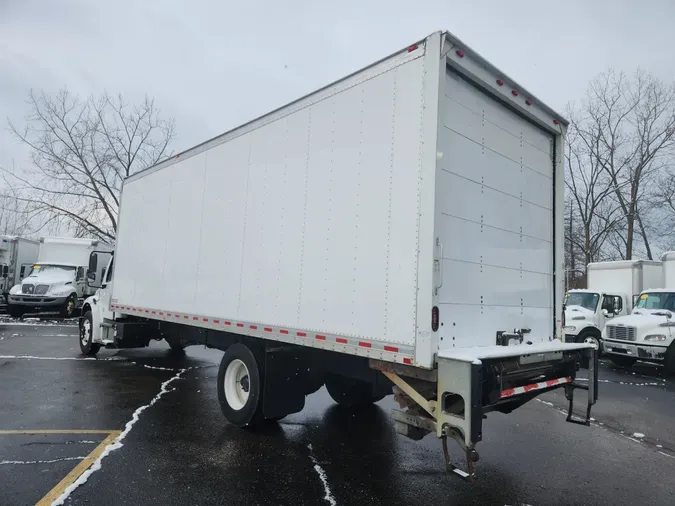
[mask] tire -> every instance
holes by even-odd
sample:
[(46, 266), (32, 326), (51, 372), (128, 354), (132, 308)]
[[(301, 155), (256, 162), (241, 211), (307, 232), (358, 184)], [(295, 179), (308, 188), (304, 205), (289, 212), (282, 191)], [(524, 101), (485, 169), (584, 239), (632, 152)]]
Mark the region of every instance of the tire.
[(70, 318), (76, 315), (77, 309), (77, 298), (76, 294), (72, 294), (68, 296), (63, 307), (59, 311), (60, 316), (66, 318)]
[[(575, 341), (577, 343), (588, 343), (596, 345), (596, 350), (598, 350), (598, 354), (600, 354), (601, 346), (600, 338), (593, 332), (583, 332), (579, 335), (578, 335)], [(588, 363), (589, 361), (587, 357), (584, 357), (581, 361), (581, 366), (587, 369), (589, 365)]]
[(612, 363), (619, 367), (624, 368), (630, 368), (638, 360), (632, 357), (626, 357), (618, 355), (611, 354), (610, 359)]
[(170, 347), (172, 352), (177, 354), (184, 353), (184, 351), (186, 347), (180, 339), (166, 338), (165, 339), (167, 343)]
[(258, 425), (264, 422), (264, 417), (262, 411), (262, 387), (264, 378), (262, 367), (250, 349), (242, 343), (236, 343), (229, 347), (222, 358), (219, 369), (217, 391), (222, 413), (228, 422), (239, 427)]
[(82, 354), (88, 356), (93, 356), (97, 354), (100, 349), (101, 345), (97, 343), (93, 343), (92, 340), (93, 320), (91, 311), (87, 311), (84, 315), (80, 323), (79, 334), (80, 349)]
[(370, 383), (362, 381), (335, 375), (331, 375), (326, 378), (325, 385), (329, 394), (334, 401), (341, 406), (348, 407), (366, 407), (382, 399), (385, 396), (373, 396), (373, 387)]
[(664, 366), (666, 375), (671, 376), (675, 376), (675, 342), (668, 347), (665, 357)]
[(8, 312), (12, 317), (17, 318), (22, 318), (25, 313), (25, 308), (22, 306), (11, 304), (10, 303), (7, 307)]

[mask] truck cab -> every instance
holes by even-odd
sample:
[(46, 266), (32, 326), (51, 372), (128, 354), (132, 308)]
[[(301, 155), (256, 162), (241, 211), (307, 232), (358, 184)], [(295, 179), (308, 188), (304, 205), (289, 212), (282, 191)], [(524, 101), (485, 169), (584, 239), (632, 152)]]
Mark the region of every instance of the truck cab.
[(675, 289), (651, 289), (640, 294), (631, 315), (614, 319), (606, 325), (602, 336), (604, 349), (613, 363), (622, 367), (630, 367), (638, 360), (664, 365), (669, 374), (675, 374), (675, 347), (673, 343), (675, 336), (672, 329), (675, 325)]
[(629, 314), (632, 304), (630, 295), (619, 293), (577, 289), (568, 291), (565, 297), (565, 325), (564, 330), (565, 342), (584, 342), (592, 344), (599, 350), (602, 331), (608, 321)]

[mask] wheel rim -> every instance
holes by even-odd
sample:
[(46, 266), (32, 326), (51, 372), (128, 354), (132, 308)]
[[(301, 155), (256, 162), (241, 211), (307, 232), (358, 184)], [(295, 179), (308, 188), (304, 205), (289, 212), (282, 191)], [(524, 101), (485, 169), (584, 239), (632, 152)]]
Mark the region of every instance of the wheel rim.
[(227, 367), (224, 380), (224, 388), (226, 400), (231, 408), (237, 411), (241, 410), (246, 404), (249, 398), (250, 392), (250, 385), (249, 372), (244, 362), (239, 359), (234, 359)]
[(598, 339), (592, 336), (589, 336), (585, 338), (583, 342), (586, 344), (592, 344), (596, 350), (599, 348), (599, 344)]
[(87, 319), (85, 319), (82, 325), (81, 332), (81, 342), (83, 346), (87, 346), (90, 340), (91, 330), (91, 322)]
[(72, 315), (74, 311), (74, 303), (72, 297), (71, 297), (67, 300), (66, 305), (66, 312), (68, 316)]

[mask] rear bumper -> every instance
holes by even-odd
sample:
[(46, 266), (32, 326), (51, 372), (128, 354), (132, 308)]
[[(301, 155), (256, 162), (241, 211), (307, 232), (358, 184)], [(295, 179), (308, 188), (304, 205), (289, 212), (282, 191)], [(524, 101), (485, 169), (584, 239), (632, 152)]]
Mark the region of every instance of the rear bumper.
[(9, 304), (40, 308), (63, 306), (68, 296), (57, 297), (51, 296), (31, 296), (20, 294), (9, 295), (8, 300)]
[[(567, 399), (571, 402), (574, 389), (581, 388), (588, 391), (587, 418), (582, 422), (587, 424), (590, 417), (590, 407), (597, 401), (598, 383), (598, 351), (591, 346), (582, 343), (568, 344), (556, 342), (532, 346), (526, 345), (478, 348), (441, 352), (438, 357), (438, 400), (440, 407), (437, 422), (437, 435), (441, 436), (447, 426), (461, 429), (467, 447), (472, 447), (482, 439), (482, 421), (485, 414), (494, 411), (509, 413), (542, 393), (564, 387)], [(579, 371), (579, 363), (588, 360), (587, 382), (575, 383)]]
[(603, 339), (603, 351), (608, 354), (627, 357), (631, 357), (642, 360), (654, 361), (659, 362), (665, 360), (665, 356), (668, 348), (667, 346), (655, 345), (640, 343)]

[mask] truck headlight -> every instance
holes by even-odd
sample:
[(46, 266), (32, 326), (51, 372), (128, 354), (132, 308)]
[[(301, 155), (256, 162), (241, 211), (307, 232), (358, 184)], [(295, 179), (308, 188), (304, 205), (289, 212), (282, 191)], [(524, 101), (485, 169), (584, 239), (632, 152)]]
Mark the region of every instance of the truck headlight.
[(564, 331), (568, 332), (572, 332), (576, 330), (576, 327), (574, 326), (565, 326), (564, 329)]
[(648, 335), (644, 337), (645, 342), (646, 341), (665, 341), (667, 340), (667, 336), (662, 334), (655, 334), (651, 335)]
[(58, 290), (51, 292), (50, 295), (55, 296), (65, 296), (70, 294), (71, 292), (71, 290)]

